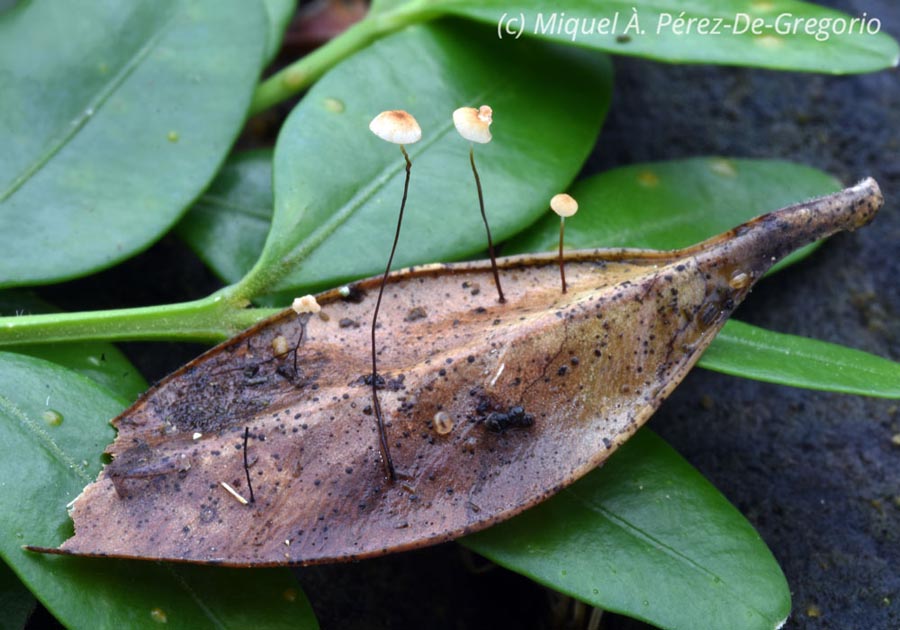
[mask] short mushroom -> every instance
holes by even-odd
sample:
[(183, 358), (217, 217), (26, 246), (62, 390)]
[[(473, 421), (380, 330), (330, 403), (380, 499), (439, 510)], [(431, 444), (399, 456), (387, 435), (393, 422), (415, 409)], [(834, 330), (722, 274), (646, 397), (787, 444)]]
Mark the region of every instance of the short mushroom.
[(498, 292), (498, 298), (501, 303), (506, 302), (501, 286), (491, 234), (486, 215), (481, 184), (474, 158), (474, 143), (484, 144), (489, 143), (492, 139), (490, 128), (493, 112), (491, 107), (483, 104), (480, 108), (462, 107), (455, 110), (452, 115), (453, 122), (459, 134), (466, 140), (470, 141), (469, 157), (476, 184), (481, 213), (487, 235), (488, 247), (495, 282)]
[[(293, 349), (293, 375), (298, 375), (298, 358), (299, 348), (304, 337), (307, 323), (313, 314), (321, 312), (321, 307), (314, 296), (308, 294), (301, 297), (294, 298), (292, 302), (291, 308), (299, 317), (301, 330)], [(276, 354), (284, 354), (283, 352), (276, 350)]]
[(567, 293), (567, 288), (564, 268), (563, 249), (564, 229), (565, 219), (574, 215), (578, 209), (578, 203), (574, 198), (564, 192), (553, 196), (550, 202), (550, 207), (560, 218), (559, 257), (559, 264), (562, 288), (562, 293)]
[(385, 470), (391, 481), (396, 480), (396, 473), (390, 453), (383, 417), (377, 391), (377, 367), (376, 334), (377, 319), (387, 278), (391, 268), (399, 237), (408, 191), (412, 164), (404, 145), (416, 143), (422, 136), (421, 128), (414, 117), (404, 110), (388, 110), (379, 114), (371, 121), (369, 128), (376, 136), (388, 142), (399, 145), (406, 163), (406, 173), (398, 220), (390, 255), (381, 282), (372, 320), (371, 331), (371, 348), (372, 370), (371, 381), (373, 405), (378, 427), (380, 449)]
[(299, 315), (307, 313), (318, 313), (321, 311), (321, 307), (314, 296), (310, 295), (304, 295), (306, 296), (296, 298), (293, 300), (291, 308)]

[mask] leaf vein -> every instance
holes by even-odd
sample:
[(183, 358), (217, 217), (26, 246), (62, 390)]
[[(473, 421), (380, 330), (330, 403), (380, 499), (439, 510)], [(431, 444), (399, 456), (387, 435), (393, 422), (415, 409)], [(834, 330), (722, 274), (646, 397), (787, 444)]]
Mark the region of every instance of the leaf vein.
[(82, 108), (77, 118), (69, 124), (62, 135), (33, 163), (22, 171), (0, 195), (0, 203), (4, 202), (32, 178), (81, 131), (113, 94), (125, 81), (158, 44), (176, 12), (172, 11), (165, 21), (161, 23), (159, 29), (147, 41), (128, 61), (116, 75), (100, 89), (93, 99), (89, 101), (86, 107)]
[[(840, 357), (836, 358), (824, 358), (820, 355), (796, 348), (781, 348), (746, 337), (723, 331), (723, 341), (762, 352), (771, 353), (802, 359), (826, 367), (852, 370), (858, 372), (864, 372), (874, 377), (885, 378), (885, 373), (864, 363), (849, 362)], [(888, 359), (874, 355), (869, 355), (873, 358), (879, 359), (892, 364), (892, 367), (898, 367)], [(854, 352), (869, 353), (851, 348), (843, 348)], [(806, 340), (805, 336), (798, 338)], [(779, 335), (784, 333), (773, 333)], [(810, 340), (815, 342), (820, 340)], [(824, 341), (820, 343), (830, 343)]]
[(71, 471), (87, 484), (93, 479), (86, 473), (78, 462), (67, 454), (43, 428), (5, 396), (0, 395), (0, 410), (19, 421), (20, 426), (34, 437), (54, 456), (59, 460)]
[(217, 616), (189, 584), (186, 578), (183, 576), (170, 564), (158, 563), (165, 567), (171, 574), (178, 584), (188, 595), (198, 607), (204, 615), (206, 615), (215, 627), (224, 629), (229, 626)]
[(762, 618), (773, 622), (778, 621), (769, 617), (762, 611), (746, 601), (731, 586), (726, 580), (651, 534), (616, 514), (610, 510), (580, 495), (569, 487), (564, 491), (587, 509), (604, 518), (630, 536), (642, 542), (649, 544), (663, 553), (694, 570), (715, 580), (738, 601), (743, 603), (750, 610)]

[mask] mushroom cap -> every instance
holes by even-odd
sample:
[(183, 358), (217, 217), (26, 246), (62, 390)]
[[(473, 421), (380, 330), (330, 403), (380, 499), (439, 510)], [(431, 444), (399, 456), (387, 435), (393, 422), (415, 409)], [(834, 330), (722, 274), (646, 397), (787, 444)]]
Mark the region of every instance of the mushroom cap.
[(578, 211), (578, 202), (572, 197), (564, 192), (553, 196), (551, 199), (550, 204), (551, 209), (558, 215), (563, 218), (572, 216)]
[(414, 116), (403, 110), (390, 110), (379, 113), (369, 124), (369, 128), (375, 135), (384, 140), (396, 144), (412, 144), (419, 141), (423, 135), (421, 129)]
[(472, 142), (484, 144), (490, 142), (492, 138), (489, 128), (492, 122), (492, 107), (483, 104), (480, 108), (462, 107), (455, 110), (452, 115), (454, 124), (458, 132), (463, 138)]
[(312, 313), (317, 313), (321, 311), (321, 307), (317, 302), (314, 296), (310, 295), (306, 295), (294, 299), (291, 307), (297, 314)]

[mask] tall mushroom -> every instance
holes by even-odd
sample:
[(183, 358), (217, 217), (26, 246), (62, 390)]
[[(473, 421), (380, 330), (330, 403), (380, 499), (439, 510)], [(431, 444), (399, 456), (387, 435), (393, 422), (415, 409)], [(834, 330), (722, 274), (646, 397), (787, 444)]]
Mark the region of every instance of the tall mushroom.
[(562, 288), (562, 293), (567, 293), (567, 288), (564, 268), (563, 251), (563, 246), (565, 218), (573, 216), (578, 211), (578, 205), (576, 200), (568, 194), (562, 193), (552, 196), (550, 203), (550, 207), (560, 218), (559, 257), (559, 264)]
[(492, 122), (492, 107), (483, 104), (480, 108), (462, 107), (455, 110), (452, 115), (453, 121), (457, 131), (462, 137), (470, 142), (469, 157), (476, 184), (481, 213), (487, 234), (488, 248), (491, 261), (493, 274), (498, 294), (499, 302), (506, 302), (501, 286), (491, 234), (486, 215), (480, 178), (476, 166), (474, 158), (474, 143), (487, 144), (493, 139), (489, 128)]
[(384, 422), (377, 391), (377, 367), (376, 334), (377, 319), (387, 278), (391, 268), (399, 237), (408, 191), (412, 164), (404, 145), (416, 143), (422, 138), (421, 128), (413, 116), (402, 110), (388, 110), (379, 114), (371, 121), (369, 128), (376, 136), (388, 142), (399, 145), (406, 163), (406, 172), (403, 192), (397, 225), (390, 254), (380, 286), (371, 324), (371, 348), (372, 370), (371, 381), (373, 405), (379, 432), (379, 441), (383, 464), (386, 472), (391, 481), (396, 480), (396, 473), (390, 453)]

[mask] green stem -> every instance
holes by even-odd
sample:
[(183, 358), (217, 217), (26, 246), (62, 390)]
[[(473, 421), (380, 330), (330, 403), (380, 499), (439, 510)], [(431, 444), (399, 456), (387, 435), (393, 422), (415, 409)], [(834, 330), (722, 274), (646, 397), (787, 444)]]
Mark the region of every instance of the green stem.
[(268, 78), (257, 87), (250, 108), (250, 115), (256, 114), (300, 93), (338, 63), (379, 38), (409, 25), (426, 21), (437, 16), (438, 12), (428, 9), (424, 1), (405, 3), (395, 10), (379, 15), (370, 15), (352, 26), (340, 35)]
[(282, 309), (243, 308), (243, 302), (227, 298), (220, 292), (203, 299), (168, 305), (112, 310), (16, 316), (0, 318), (0, 347), (29, 343), (44, 343), (92, 340), (118, 341), (152, 340), (189, 341), (212, 343), (222, 341)]

